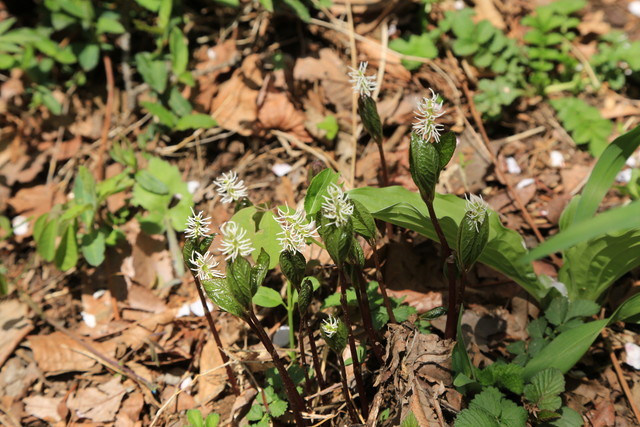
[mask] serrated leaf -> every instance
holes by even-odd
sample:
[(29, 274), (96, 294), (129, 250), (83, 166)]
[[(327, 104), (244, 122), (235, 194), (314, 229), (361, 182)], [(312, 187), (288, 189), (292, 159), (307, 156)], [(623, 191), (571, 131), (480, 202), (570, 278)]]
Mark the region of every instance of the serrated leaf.
[(231, 293), (235, 298), (245, 309), (249, 308), (252, 301), (253, 295), (251, 280), (251, 265), (247, 260), (241, 257), (238, 257), (234, 260), (227, 263), (227, 282)]
[(552, 300), (549, 306), (545, 311), (545, 318), (553, 325), (557, 326), (563, 323), (567, 320), (567, 316), (569, 308), (569, 300), (564, 297), (557, 297)]
[(251, 269), (251, 287), (252, 297), (262, 285), (265, 279), (269, 269), (270, 260), (270, 256), (265, 250), (261, 248), (255, 264)]
[(488, 217), (488, 212), (486, 212), (482, 223), (478, 226), (472, 213), (467, 212), (463, 218), (458, 228), (457, 241), (457, 251), (459, 266), (464, 271), (469, 271), (473, 265), (478, 259), (482, 253), (488, 241), (490, 228)]
[(376, 102), (368, 95), (358, 96), (358, 111), (364, 128), (376, 143), (381, 144), (383, 136), (382, 133), (382, 124), (377, 109)]
[(455, 422), (455, 427), (500, 427), (499, 423), (489, 414), (485, 411), (481, 409), (463, 409), (457, 416)]
[(306, 266), (306, 260), (303, 254), (297, 251), (284, 251), (280, 253), (279, 261), (281, 269), (286, 278), (297, 288), (300, 284), (305, 274)]
[(444, 168), (449, 162), (455, 151), (457, 143), (457, 138), (453, 132), (445, 132), (441, 137), (439, 143), (435, 144), (438, 152), (440, 161), (439, 166), (440, 170), (443, 170)]
[(234, 296), (229, 287), (227, 279), (217, 278), (209, 280), (203, 280), (202, 285), (206, 293), (213, 303), (217, 305), (221, 309), (238, 317), (244, 317), (245, 310), (243, 306)]
[(493, 387), (487, 387), (472, 400), (469, 406), (470, 409), (481, 409), (487, 412), (494, 417), (499, 418), (501, 411), (501, 400), (503, 396), (497, 388)]
[(433, 144), (425, 140), (418, 134), (411, 132), (410, 155), (410, 169), (413, 180), (418, 188), (423, 199), (429, 201), (433, 201), (435, 194), (435, 186), (438, 181), (440, 170), (439, 166), (440, 162), (438, 151)]
[(356, 200), (350, 199), (350, 203), (354, 206), (353, 214), (351, 217), (354, 232), (359, 234), (366, 239), (370, 241), (375, 238), (377, 234), (377, 230), (374, 219), (370, 212), (366, 208), (363, 204)]
[(286, 412), (288, 405), (287, 401), (281, 400), (277, 400), (269, 404), (269, 411), (271, 414), (271, 416), (276, 418), (282, 416)]
[[(412, 34), (408, 39), (398, 38), (389, 42), (389, 47), (393, 50), (404, 55), (424, 58), (427, 59), (432, 59), (438, 56), (438, 50), (432, 39), (429, 36), (429, 32), (424, 32), (420, 35)], [(418, 69), (422, 64), (422, 62), (414, 60), (407, 60), (403, 59), (402, 63), (409, 71)]]

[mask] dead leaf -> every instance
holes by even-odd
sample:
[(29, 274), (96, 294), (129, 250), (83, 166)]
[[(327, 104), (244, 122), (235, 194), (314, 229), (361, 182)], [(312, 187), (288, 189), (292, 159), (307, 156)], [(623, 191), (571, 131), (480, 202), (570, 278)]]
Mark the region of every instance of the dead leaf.
[(493, 1), (494, 0), (475, 0), (475, 9), (477, 13), (476, 19), (479, 21), (486, 19), (495, 27), (501, 30), (505, 30), (506, 25), (502, 17), (502, 15), (497, 9)]
[(200, 376), (198, 391), (196, 398), (197, 403), (203, 405), (214, 399), (223, 391), (228, 380), (226, 374), (226, 370), (220, 367), (223, 363), (219, 353), (218, 349), (214, 340), (209, 339), (204, 346), (200, 355)]
[[(27, 338), (34, 354), (34, 358), (38, 366), (45, 375), (56, 375), (68, 372), (82, 371), (86, 371), (92, 368), (96, 363), (95, 359), (85, 354), (90, 352), (86, 348), (71, 338), (61, 332), (56, 331), (48, 335), (34, 335)], [(102, 354), (112, 359), (116, 345), (106, 342), (106, 343), (92, 342), (89, 345)]]
[(31, 415), (48, 422), (58, 422), (62, 420), (58, 413), (57, 409), (62, 400), (62, 397), (47, 397), (39, 395), (34, 396), (30, 396), (24, 399), (25, 407), (25, 413)]
[(166, 310), (166, 306), (162, 300), (149, 289), (140, 285), (132, 284), (128, 289), (128, 304), (130, 308), (155, 313), (160, 313)]
[(14, 350), (29, 332), (33, 331), (33, 324), (27, 315), (29, 310), (27, 305), (16, 299), (11, 299), (0, 302), (0, 319), (1, 324), (0, 331), (0, 367), (4, 364), (8, 357), (12, 354)]
[(139, 422), (141, 413), (144, 403), (144, 398), (141, 392), (134, 392), (132, 393), (128, 393), (123, 402), (119, 411), (118, 412), (115, 425), (118, 427), (123, 427), (134, 426), (135, 422)]
[(119, 378), (115, 377), (109, 381), (96, 387), (85, 388), (78, 391), (68, 398), (67, 403), (68, 408), (75, 411), (76, 416), (80, 418), (87, 418), (95, 422), (109, 422), (113, 421), (117, 412), (120, 407), (120, 403), (125, 395), (125, 389), (122, 385)]
[(304, 122), (306, 118), (305, 114), (301, 111), (297, 109), (284, 92), (268, 92), (266, 97), (258, 113), (258, 119), (264, 129), (275, 129), (290, 133), (301, 141), (310, 142), (312, 139), (305, 129)]
[(338, 111), (347, 110), (351, 109), (352, 96), (351, 85), (347, 73), (347, 67), (333, 49), (327, 48), (323, 48), (318, 53), (318, 57), (306, 57), (297, 59), (293, 71), (293, 76), (295, 80), (315, 82), (320, 82), (325, 98), (325, 103), (331, 104), (335, 105)]

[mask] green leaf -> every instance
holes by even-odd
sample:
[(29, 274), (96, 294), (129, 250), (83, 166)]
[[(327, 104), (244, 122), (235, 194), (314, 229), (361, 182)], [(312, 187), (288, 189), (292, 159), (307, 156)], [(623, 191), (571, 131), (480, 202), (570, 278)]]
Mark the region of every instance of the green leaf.
[(216, 413), (211, 413), (206, 417), (205, 422), (205, 427), (217, 427), (219, 424), (220, 419), (220, 415)]
[(147, 170), (140, 170), (135, 174), (136, 183), (140, 185), (145, 190), (158, 195), (165, 195), (169, 194), (168, 187), (164, 183), (154, 176)]
[(120, 16), (117, 14), (112, 15), (104, 13), (98, 18), (96, 25), (96, 30), (97, 34), (111, 33), (112, 34), (122, 34), (126, 31), (124, 27), (121, 23), (116, 16)]
[(271, 416), (276, 418), (282, 416), (286, 412), (288, 405), (287, 401), (281, 400), (277, 400), (269, 404), (269, 411), (271, 415)]
[(268, 272), (270, 261), (270, 257), (266, 251), (261, 248), (260, 253), (256, 259), (256, 263), (251, 269), (251, 290), (253, 296), (262, 285), (265, 279)]
[[(349, 191), (349, 196), (354, 200), (360, 201), (372, 214), (375, 218), (395, 225), (413, 230), (437, 242), (438, 238), (428, 217), (428, 211), (419, 194), (411, 192), (401, 187), (393, 186), (384, 188), (363, 187)], [(505, 227), (501, 224), (497, 214), (489, 214), (490, 230), (488, 243), (478, 260), (504, 274), (518, 283), (539, 301), (549, 291), (538, 279), (531, 264), (521, 261), (528, 252), (523, 246), (522, 237), (516, 232)], [(452, 195), (435, 195), (434, 208), (440, 220), (443, 231), (451, 247), (455, 247), (455, 241), (457, 234), (457, 226), (466, 212), (466, 201), (460, 198)]]
[(227, 279), (217, 279), (205, 280), (202, 281), (202, 285), (209, 298), (221, 309), (238, 317), (244, 317), (245, 310), (242, 304), (236, 299), (231, 291), (230, 291)]
[(627, 160), (640, 144), (640, 125), (617, 138), (605, 149), (592, 171), (583, 191), (582, 195), (573, 220), (575, 224), (585, 220), (594, 215), (604, 196), (614, 182), (616, 176)]
[(308, 216), (313, 216), (320, 210), (324, 199), (323, 197), (327, 195), (327, 188), (330, 184), (337, 183), (339, 176), (339, 174), (330, 169), (325, 169), (313, 178), (307, 190), (304, 202), (304, 207)]
[(457, 416), (455, 422), (455, 427), (500, 427), (499, 423), (489, 414), (483, 410), (473, 409), (463, 409)]
[(559, 394), (565, 391), (565, 382), (562, 372), (554, 368), (548, 368), (539, 372), (531, 378), (531, 383), (524, 387), (524, 392), (525, 398), (536, 406), (539, 410), (555, 411), (560, 408), (562, 401)]
[(316, 124), (316, 127), (319, 129), (325, 130), (327, 139), (334, 140), (338, 133), (339, 129), (339, 125), (336, 117), (332, 115), (327, 115), (324, 120)]
[(332, 334), (328, 334), (325, 332), (325, 328), (321, 327), (320, 330), (320, 334), (324, 340), (331, 349), (338, 354), (342, 354), (342, 353), (346, 347), (347, 342), (348, 334), (347, 328), (344, 322), (338, 318), (334, 318), (337, 322), (337, 327), (336, 331)]
[(217, 126), (217, 121), (210, 116), (206, 114), (197, 114), (195, 113), (179, 118), (175, 127), (179, 131), (191, 129), (210, 128)]
[(170, 111), (161, 105), (162, 104), (146, 101), (144, 101), (139, 104), (146, 109), (157, 118), (160, 123), (170, 128), (174, 128), (178, 120), (178, 118)]
[(309, 306), (313, 298), (313, 284), (312, 279), (315, 278), (305, 277), (301, 283), (300, 290), (298, 297), (298, 305), (299, 311), (303, 316), (307, 311)]
[(105, 252), (106, 248), (105, 243), (105, 237), (103, 233), (98, 230), (93, 230), (88, 234), (83, 235), (81, 239), (81, 250), (84, 257), (90, 265), (95, 266), (101, 265), (105, 258)]
[(274, 10), (273, 4), (273, 0), (259, 0), (263, 7), (270, 12), (273, 12)]
[[(625, 206), (611, 209), (592, 218), (574, 222), (572, 226), (549, 239), (532, 250), (523, 260), (526, 262), (541, 258), (549, 254), (557, 252), (586, 241), (604, 235), (640, 227), (640, 200), (637, 200)], [(576, 215), (580, 212), (578, 208)]]
[(475, 379), (475, 369), (468, 355), (464, 338), (464, 335), (462, 331), (462, 316), (464, 311), (464, 307), (461, 307), (457, 324), (457, 331), (456, 340), (457, 340), (452, 353), (452, 367), (454, 372), (462, 374), (471, 379)]
[(420, 425), (412, 411), (410, 411), (402, 421), (400, 425), (400, 427), (420, 427)]
[(183, 97), (177, 85), (172, 86), (169, 92), (169, 98), (167, 103), (172, 112), (179, 117), (186, 116), (192, 112), (193, 108), (187, 99)]
[(567, 315), (566, 320), (570, 320), (576, 318), (580, 318), (592, 316), (597, 314), (600, 310), (600, 305), (593, 301), (585, 300), (575, 300), (571, 301)]
[(187, 419), (190, 425), (189, 427), (204, 427), (203, 418), (201, 412), (197, 409), (189, 409), (191, 410), (187, 410)]
[(172, 70), (175, 75), (179, 75), (184, 72), (185, 72), (188, 64), (189, 57), (188, 42), (179, 27), (173, 27), (170, 33), (169, 40), (169, 44), (171, 56)]
[[(165, 91), (168, 77), (167, 67), (164, 61), (159, 59), (154, 59), (153, 55), (149, 52), (139, 52), (135, 57), (137, 67), (145, 82), (158, 93), (162, 93)], [(146, 108), (152, 111), (147, 106)]]
[(438, 151), (433, 143), (425, 140), (418, 134), (411, 132), (410, 155), (410, 169), (413, 180), (418, 188), (423, 199), (429, 201), (433, 201), (435, 194), (435, 186), (439, 179), (440, 167), (439, 169), (440, 161)]
[(257, 291), (253, 298), (253, 303), (259, 306), (272, 308), (280, 305), (284, 305), (283, 299), (279, 293), (273, 289), (265, 286), (260, 286)]
[(55, 218), (50, 221), (47, 221), (43, 227), (41, 232), (37, 238), (36, 237), (38, 251), (45, 261), (52, 262), (55, 256), (55, 246), (58, 226), (58, 222)]
[(310, 14), (306, 6), (299, 0), (283, 0), (283, 3), (290, 7), (300, 18), (303, 22), (308, 23), (311, 18)]
[[(430, 37), (428, 32), (424, 32), (420, 35), (412, 34), (408, 39), (398, 38), (389, 42), (389, 47), (393, 50), (403, 55), (418, 57), (428, 59), (435, 59), (438, 55), (438, 51), (433, 41)], [(410, 71), (418, 69), (422, 65), (421, 61), (403, 59), (402, 64)]]
[(525, 379), (529, 379), (538, 372), (546, 368), (555, 368), (565, 373), (575, 365), (589, 348), (598, 336), (603, 328), (607, 325), (609, 319), (605, 319), (587, 323), (564, 332), (559, 335), (526, 364), (523, 374)]
[(173, 7), (173, 0), (160, 0), (160, 5), (158, 11), (158, 26), (164, 31), (168, 26), (171, 18), (171, 14)]
[(78, 246), (76, 234), (78, 233), (74, 223), (68, 225), (62, 235), (62, 239), (56, 251), (55, 258), (55, 263), (58, 268), (63, 271), (66, 271), (75, 266), (78, 261)]
[(458, 228), (457, 239), (457, 253), (459, 265), (463, 271), (468, 272), (482, 253), (488, 241), (490, 225), (489, 226), (488, 211), (479, 227), (474, 219), (474, 214), (468, 211), (463, 218)]
[(245, 309), (249, 308), (252, 302), (253, 294), (251, 280), (251, 265), (247, 260), (241, 257), (237, 257), (235, 260), (231, 261), (227, 264), (227, 280), (229, 289), (234, 297)]
[(358, 97), (358, 111), (363, 125), (368, 134), (369, 134), (376, 143), (381, 144), (383, 139), (382, 128), (382, 124), (377, 109), (376, 102), (368, 95), (361, 96)]
[(352, 222), (350, 221), (344, 226), (338, 227), (334, 224), (329, 224), (328, 220), (319, 212), (316, 218), (316, 222), (319, 226), (318, 231), (324, 242), (327, 251), (335, 263), (340, 266), (345, 262), (350, 251), (353, 239), (353, 234)]
[(95, 212), (97, 205), (96, 182), (90, 171), (84, 166), (80, 166), (74, 184), (73, 191), (75, 203), (79, 205), (89, 204), (92, 208), (83, 212), (81, 218), (83, 222), (88, 228), (92, 228)]
[(100, 57), (100, 46), (97, 44), (92, 43), (84, 45), (78, 56), (78, 61), (81, 66), (83, 70), (88, 71), (93, 70), (97, 65), (99, 61)]
[(551, 302), (549, 306), (545, 311), (545, 317), (552, 325), (557, 326), (563, 324), (567, 320), (567, 316), (569, 308), (569, 300), (564, 297), (555, 297)]
[(636, 293), (623, 302), (615, 311), (609, 319), (609, 324), (612, 324), (618, 321), (623, 321), (636, 322), (640, 321), (640, 293)]
[(572, 409), (565, 406), (561, 408), (560, 413), (560, 418), (552, 421), (548, 424), (555, 427), (579, 427), (583, 426), (583, 421), (582, 417), (579, 413)]
[(269, 255), (269, 269), (275, 268), (278, 263), (281, 250), (281, 246), (277, 239), (277, 235), (282, 231), (281, 227), (275, 219), (273, 213), (269, 211), (265, 212), (259, 212), (257, 207), (251, 206), (238, 210), (231, 219), (247, 231), (246, 238), (250, 240), (255, 249), (252, 253), (252, 258), (257, 261), (262, 249)]
[(443, 170), (444, 168), (449, 162), (455, 151), (457, 143), (457, 138), (453, 132), (445, 132), (441, 137), (439, 143), (435, 144), (437, 150), (439, 155), (440, 164), (439, 165), (440, 170)]
[(502, 393), (496, 387), (486, 387), (481, 393), (477, 394), (469, 405), (470, 409), (481, 409), (487, 412), (494, 417), (499, 418), (501, 411), (501, 401), (503, 397)]
[(300, 284), (305, 275), (306, 265), (306, 260), (303, 254), (298, 251), (291, 251), (285, 250), (280, 253), (279, 261), (282, 272), (289, 281), (297, 288)]
[(369, 241), (376, 238), (377, 230), (374, 219), (370, 212), (366, 208), (363, 204), (356, 200), (351, 199), (350, 202), (354, 208), (351, 218), (353, 225), (353, 230)]

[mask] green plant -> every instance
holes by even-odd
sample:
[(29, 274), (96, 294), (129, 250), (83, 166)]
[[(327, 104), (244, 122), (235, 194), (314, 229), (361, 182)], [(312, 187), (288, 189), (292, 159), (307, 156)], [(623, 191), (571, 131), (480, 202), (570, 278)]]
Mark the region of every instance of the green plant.
[(484, 113), (487, 118), (491, 120), (495, 120), (501, 117), (505, 107), (510, 106), (518, 97), (522, 95), (523, 91), (516, 88), (514, 84), (504, 77), (499, 76), (494, 79), (481, 79), (478, 84), (478, 88), (479, 92), (474, 96), (474, 100), (476, 107), (480, 112)]
[[(118, 227), (130, 213), (125, 207), (118, 212), (107, 212), (102, 216), (107, 197), (131, 188), (134, 182), (132, 178), (133, 169), (127, 168), (117, 175), (101, 182), (96, 182), (93, 176), (86, 167), (80, 166), (73, 188), (74, 197), (71, 201), (56, 206), (48, 213), (41, 215), (35, 222), (33, 235), (40, 255), (47, 261), (53, 261), (60, 270), (68, 270), (77, 265), (81, 253), (90, 266), (98, 266), (104, 262), (106, 247), (115, 245), (120, 238), (124, 236)], [(59, 236), (61, 240), (56, 244)]]
[(566, 97), (551, 100), (550, 103), (554, 108), (565, 129), (571, 133), (573, 139), (578, 145), (587, 144), (590, 153), (595, 157), (600, 156), (606, 147), (608, 138), (613, 129), (613, 125), (611, 121), (602, 117), (598, 109), (591, 106), (579, 98)]
[(189, 423), (186, 427), (217, 427), (219, 423), (220, 419), (220, 415), (216, 413), (210, 413), (205, 419), (199, 409), (191, 409), (187, 411), (187, 419)]
[(590, 59), (590, 63), (599, 78), (607, 82), (612, 89), (617, 90), (622, 89), (629, 79), (637, 79), (637, 74), (640, 69), (640, 41), (630, 42), (625, 33), (617, 31), (612, 31), (602, 36), (597, 51)]

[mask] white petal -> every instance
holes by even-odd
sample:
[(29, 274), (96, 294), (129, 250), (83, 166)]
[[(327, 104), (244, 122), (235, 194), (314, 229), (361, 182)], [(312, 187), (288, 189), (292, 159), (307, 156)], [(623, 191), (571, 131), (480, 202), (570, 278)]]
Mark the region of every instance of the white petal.
[(194, 194), (200, 186), (200, 182), (196, 181), (188, 181), (187, 184), (187, 188), (189, 192), (189, 193)]
[(533, 184), (536, 181), (532, 178), (525, 178), (527, 179), (522, 179), (516, 186), (517, 189), (520, 189), (525, 188)]
[(554, 150), (550, 152), (550, 163), (552, 167), (564, 167), (565, 163), (563, 154), (560, 151)]
[(631, 366), (636, 370), (640, 370), (640, 346), (633, 343), (625, 343), (626, 359), (626, 363)]
[[(190, 310), (193, 315), (196, 316), (201, 317), (205, 314), (201, 301), (197, 300), (189, 305)], [(213, 310), (213, 305), (208, 301), (207, 300), (207, 306), (209, 311)]]
[(177, 318), (190, 316), (191, 315), (190, 304), (188, 303), (184, 303), (179, 309), (177, 312), (176, 316)]
[(284, 163), (277, 163), (272, 167), (272, 171), (276, 176), (281, 177), (288, 174), (293, 168), (290, 164)]
[(521, 173), (521, 169), (518, 164), (514, 157), (507, 157), (506, 159), (507, 171), (511, 174), (516, 174), (516, 175)]
[(81, 314), (83, 320), (86, 325), (90, 328), (95, 328), (97, 323), (95, 315), (82, 311)]
[(11, 220), (14, 235), (19, 236), (25, 235), (28, 231), (29, 227), (29, 223), (27, 220), (27, 218), (21, 215), (15, 217)]

